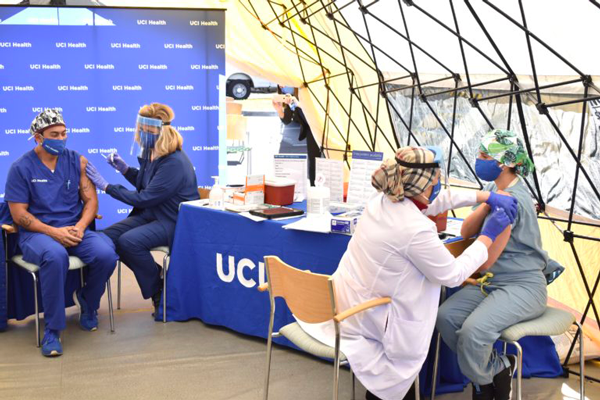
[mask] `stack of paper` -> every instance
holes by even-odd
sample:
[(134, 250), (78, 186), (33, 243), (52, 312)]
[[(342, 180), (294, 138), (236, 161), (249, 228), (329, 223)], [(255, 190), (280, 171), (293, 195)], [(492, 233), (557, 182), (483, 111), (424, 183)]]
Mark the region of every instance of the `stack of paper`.
[(330, 233), (331, 215), (325, 215), (317, 217), (309, 217), (300, 219), (300, 220), (283, 226), (284, 229), (289, 229), (305, 231), (311, 232), (326, 233)]

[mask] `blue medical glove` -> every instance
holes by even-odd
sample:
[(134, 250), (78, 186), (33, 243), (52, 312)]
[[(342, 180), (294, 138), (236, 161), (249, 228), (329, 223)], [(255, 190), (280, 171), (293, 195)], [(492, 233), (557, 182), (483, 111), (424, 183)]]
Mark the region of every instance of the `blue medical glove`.
[(481, 235), (489, 237), (493, 242), (497, 237), (501, 233), (511, 224), (510, 220), (503, 208), (496, 208), (486, 222), (481, 232)]
[(504, 210), (506, 214), (509, 218), (512, 225), (517, 215), (518, 208), (516, 199), (510, 196), (499, 194), (494, 192), (490, 192), (490, 196), (486, 202), (491, 208), (493, 210), (500, 208)]
[(120, 156), (118, 153), (114, 152), (115, 153), (111, 153), (107, 158), (107, 161), (109, 165), (110, 165), (122, 174), (124, 175), (127, 171), (129, 167), (126, 163)]
[(88, 161), (88, 163), (86, 167), (86, 173), (87, 177), (91, 180), (98, 189), (105, 190), (108, 185), (108, 183), (97, 170), (93, 164), (92, 163)]

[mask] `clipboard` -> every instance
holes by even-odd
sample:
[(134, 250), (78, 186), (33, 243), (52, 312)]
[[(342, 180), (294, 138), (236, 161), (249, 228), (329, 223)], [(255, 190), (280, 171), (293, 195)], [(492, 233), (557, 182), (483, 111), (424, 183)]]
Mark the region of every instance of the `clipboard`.
[(270, 208), (262, 210), (252, 210), (248, 212), (251, 214), (260, 217), (268, 219), (274, 219), (295, 216), (300, 216), (304, 214), (304, 211), (297, 209), (285, 207), (276, 207), (274, 208)]

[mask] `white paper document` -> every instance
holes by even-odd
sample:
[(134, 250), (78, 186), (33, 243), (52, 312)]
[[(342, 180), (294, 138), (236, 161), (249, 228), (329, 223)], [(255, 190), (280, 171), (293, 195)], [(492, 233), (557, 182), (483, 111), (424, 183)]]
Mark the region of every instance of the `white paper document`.
[(190, 206), (201, 207), (208, 206), (209, 202), (209, 200), (207, 199), (200, 199), (198, 200), (188, 201), (180, 203), (180, 205), (181, 207), (181, 204), (192, 205)]
[(297, 183), (295, 183), (294, 202), (299, 202), (306, 199), (307, 189), (307, 154), (274, 154), (274, 173), (276, 177), (292, 179)]
[(256, 222), (261, 222), (266, 220), (266, 218), (264, 218), (250, 214), (249, 212), (240, 212), (238, 215), (242, 216)]
[(364, 205), (371, 195), (376, 192), (375, 188), (371, 185), (371, 176), (374, 171), (380, 167), (383, 159), (383, 152), (352, 151), (352, 162), (347, 199), (347, 203), (352, 204), (359, 204)]
[(343, 202), (343, 161), (339, 160), (334, 160), (322, 158), (316, 158), (316, 173), (315, 184), (318, 186), (317, 182), (321, 182), (323, 186), (330, 188), (330, 201), (334, 201)]
[(444, 229), (444, 233), (454, 236), (461, 236), (461, 229), (463, 221), (462, 219), (458, 219), (449, 217), (447, 220), (447, 225), (445, 231)]
[(331, 225), (331, 215), (325, 215), (317, 217), (303, 218), (297, 221), (283, 226), (284, 229), (289, 229), (305, 231), (311, 232), (326, 233), (330, 233)]

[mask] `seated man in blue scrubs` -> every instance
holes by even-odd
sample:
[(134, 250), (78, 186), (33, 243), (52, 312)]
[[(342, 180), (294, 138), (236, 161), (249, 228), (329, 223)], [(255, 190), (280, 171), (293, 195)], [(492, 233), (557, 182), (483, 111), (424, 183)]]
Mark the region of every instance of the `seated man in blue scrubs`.
[(106, 283), (113, 271), (118, 258), (113, 244), (105, 235), (87, 229), (95, 218), (98, 208), (97, 190), (85, 174), (86, 159), (73, 150), (66, 149), (67, 129), (60, 111), (53, 109), (46, 109), (33, 120), (30, 130), (37, 144), (35, 148), (27, 152), (11, 165), (6, 182), (5, 199), (8, 203), (13, 220), (19, 225), (19, 245), (23, 253), (23, 260), (40, 266), (39, 277), (44, 308), (45, 330), (42, 346), (42, 354), (49, 357), (61, 355), (63, 351), (60, 339), (60, 331), (66, 329), (65, 312), (65, 285), (70, 255), (79, 257), (87, 266), (88, 272), (85, 286), (72, 294), (79, 309), (79, 324), (85, 331), (96, 331), (98, 324), (97, 311)]

